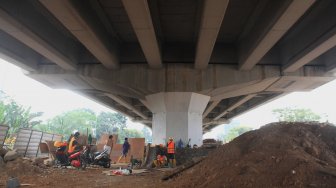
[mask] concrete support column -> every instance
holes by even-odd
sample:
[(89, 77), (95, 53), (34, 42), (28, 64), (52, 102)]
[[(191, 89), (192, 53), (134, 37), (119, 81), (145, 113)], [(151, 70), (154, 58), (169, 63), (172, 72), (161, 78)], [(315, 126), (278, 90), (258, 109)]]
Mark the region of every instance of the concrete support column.
[(197, 144), (198, 146), (202, 145), (202, 115), (211, 97), (191, 92), (169, 92), (163, 93), (159, 93), (146, 96), (149, 107), (153, 114), (152, 126), (153, 138), (153, 144), (165, 144), (169, 137), (173, 137), (176, 143), (180, 138), (185, 144), (190, 137), (190, 145)]

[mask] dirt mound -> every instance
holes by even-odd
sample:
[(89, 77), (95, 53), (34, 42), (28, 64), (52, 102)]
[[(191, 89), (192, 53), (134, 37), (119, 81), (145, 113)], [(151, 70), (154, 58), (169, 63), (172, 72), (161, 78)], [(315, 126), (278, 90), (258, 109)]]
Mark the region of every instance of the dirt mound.
[(214, 148), (205, 148), (199, 147), (201, 148), (182, 148), (176, 149), (176, 151), (175, 158), (176, 156), (177, 165), (181, 165), (186, 163), (190, 161), (194, 158), (197, 158), (207, 156), (210, 152), (214, 151)]
[(330, 124), (312, 123), (273, 123), (262, 127), (258, 130), (248, 132), (238, 137), (231, 142), (210, 153), (208, 157), (199, 164), (184, 172), (171, 182), (168, 183), (177, 187), (333, 187), (336, 183), (336, 127)]
[(44, 173), (46, 166), (43, 164), (34, 164), (31, 159), (18, 157), (20, 158), (18, 158), (12, 161), (8, 161), (5, 165), (0, 168), (1, 170), (1, 175), (11, 177), (17, 177), (23, 175), (35, 175)]

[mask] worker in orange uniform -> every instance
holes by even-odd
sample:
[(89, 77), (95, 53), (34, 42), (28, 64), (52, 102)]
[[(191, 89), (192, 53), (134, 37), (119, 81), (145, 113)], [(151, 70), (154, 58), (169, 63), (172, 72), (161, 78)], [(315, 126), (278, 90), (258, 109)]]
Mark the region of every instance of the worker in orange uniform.
[(80, 150), (80, 146), (78, 142), (78, 140), (80, 133), (78, 131), (74, 131), (73, 137), (71, 137), (68, 148), (68, 154), (71, 154), (75, 152), (75, 151), (79, 151)]
[(175, 144), (173, 138), (170, 137), (168, 142), (167, 145), (167, 157), (169, 161), (169, 166), (174, 168), (176, 166), (175, 153)]
[(155, 167), (157, 168), (161, 168), (166, 166), (167, 162), (166, 151), (162, 144), (155, 146), (156, 154), (157, 155), (153, 162)]

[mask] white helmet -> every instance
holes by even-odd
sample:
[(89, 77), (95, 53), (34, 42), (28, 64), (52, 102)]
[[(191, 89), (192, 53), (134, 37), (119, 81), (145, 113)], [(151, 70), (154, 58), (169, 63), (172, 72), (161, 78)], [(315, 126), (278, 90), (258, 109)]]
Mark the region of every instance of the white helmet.
[(79, 131), (78, 130), (74, 130), (73, 133), (74, 136), (77, 137), (80, 135)]

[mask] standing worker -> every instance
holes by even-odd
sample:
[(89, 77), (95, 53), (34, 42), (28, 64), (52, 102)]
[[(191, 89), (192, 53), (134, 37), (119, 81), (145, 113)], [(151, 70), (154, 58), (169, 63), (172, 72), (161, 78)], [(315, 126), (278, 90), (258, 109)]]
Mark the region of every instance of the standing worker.
[(126, 162), (126, 158), (128, 153), (131, 148), (130, 144), (128, 142), (128, 138), (125, 138), (125, 140), (123, 146), (122, 154), (117, 162), (118, 164), (119, 162), (122, 158), (123, 156), (124, 158), (124, 162)]
[(107, 154), (109, 155), (109, 158), (113, 147), (113, 135), (109, 135), (108, 139), (105, 141), (104, 150), (107, 150)]
[(170, 137), (168, 142), (167, 145), (167, 159), (168, 157), (170, 167), (174, 167), (173, 168), (176, 166), (175, 153), (175, 142), (174, 144), (173, 138)]

